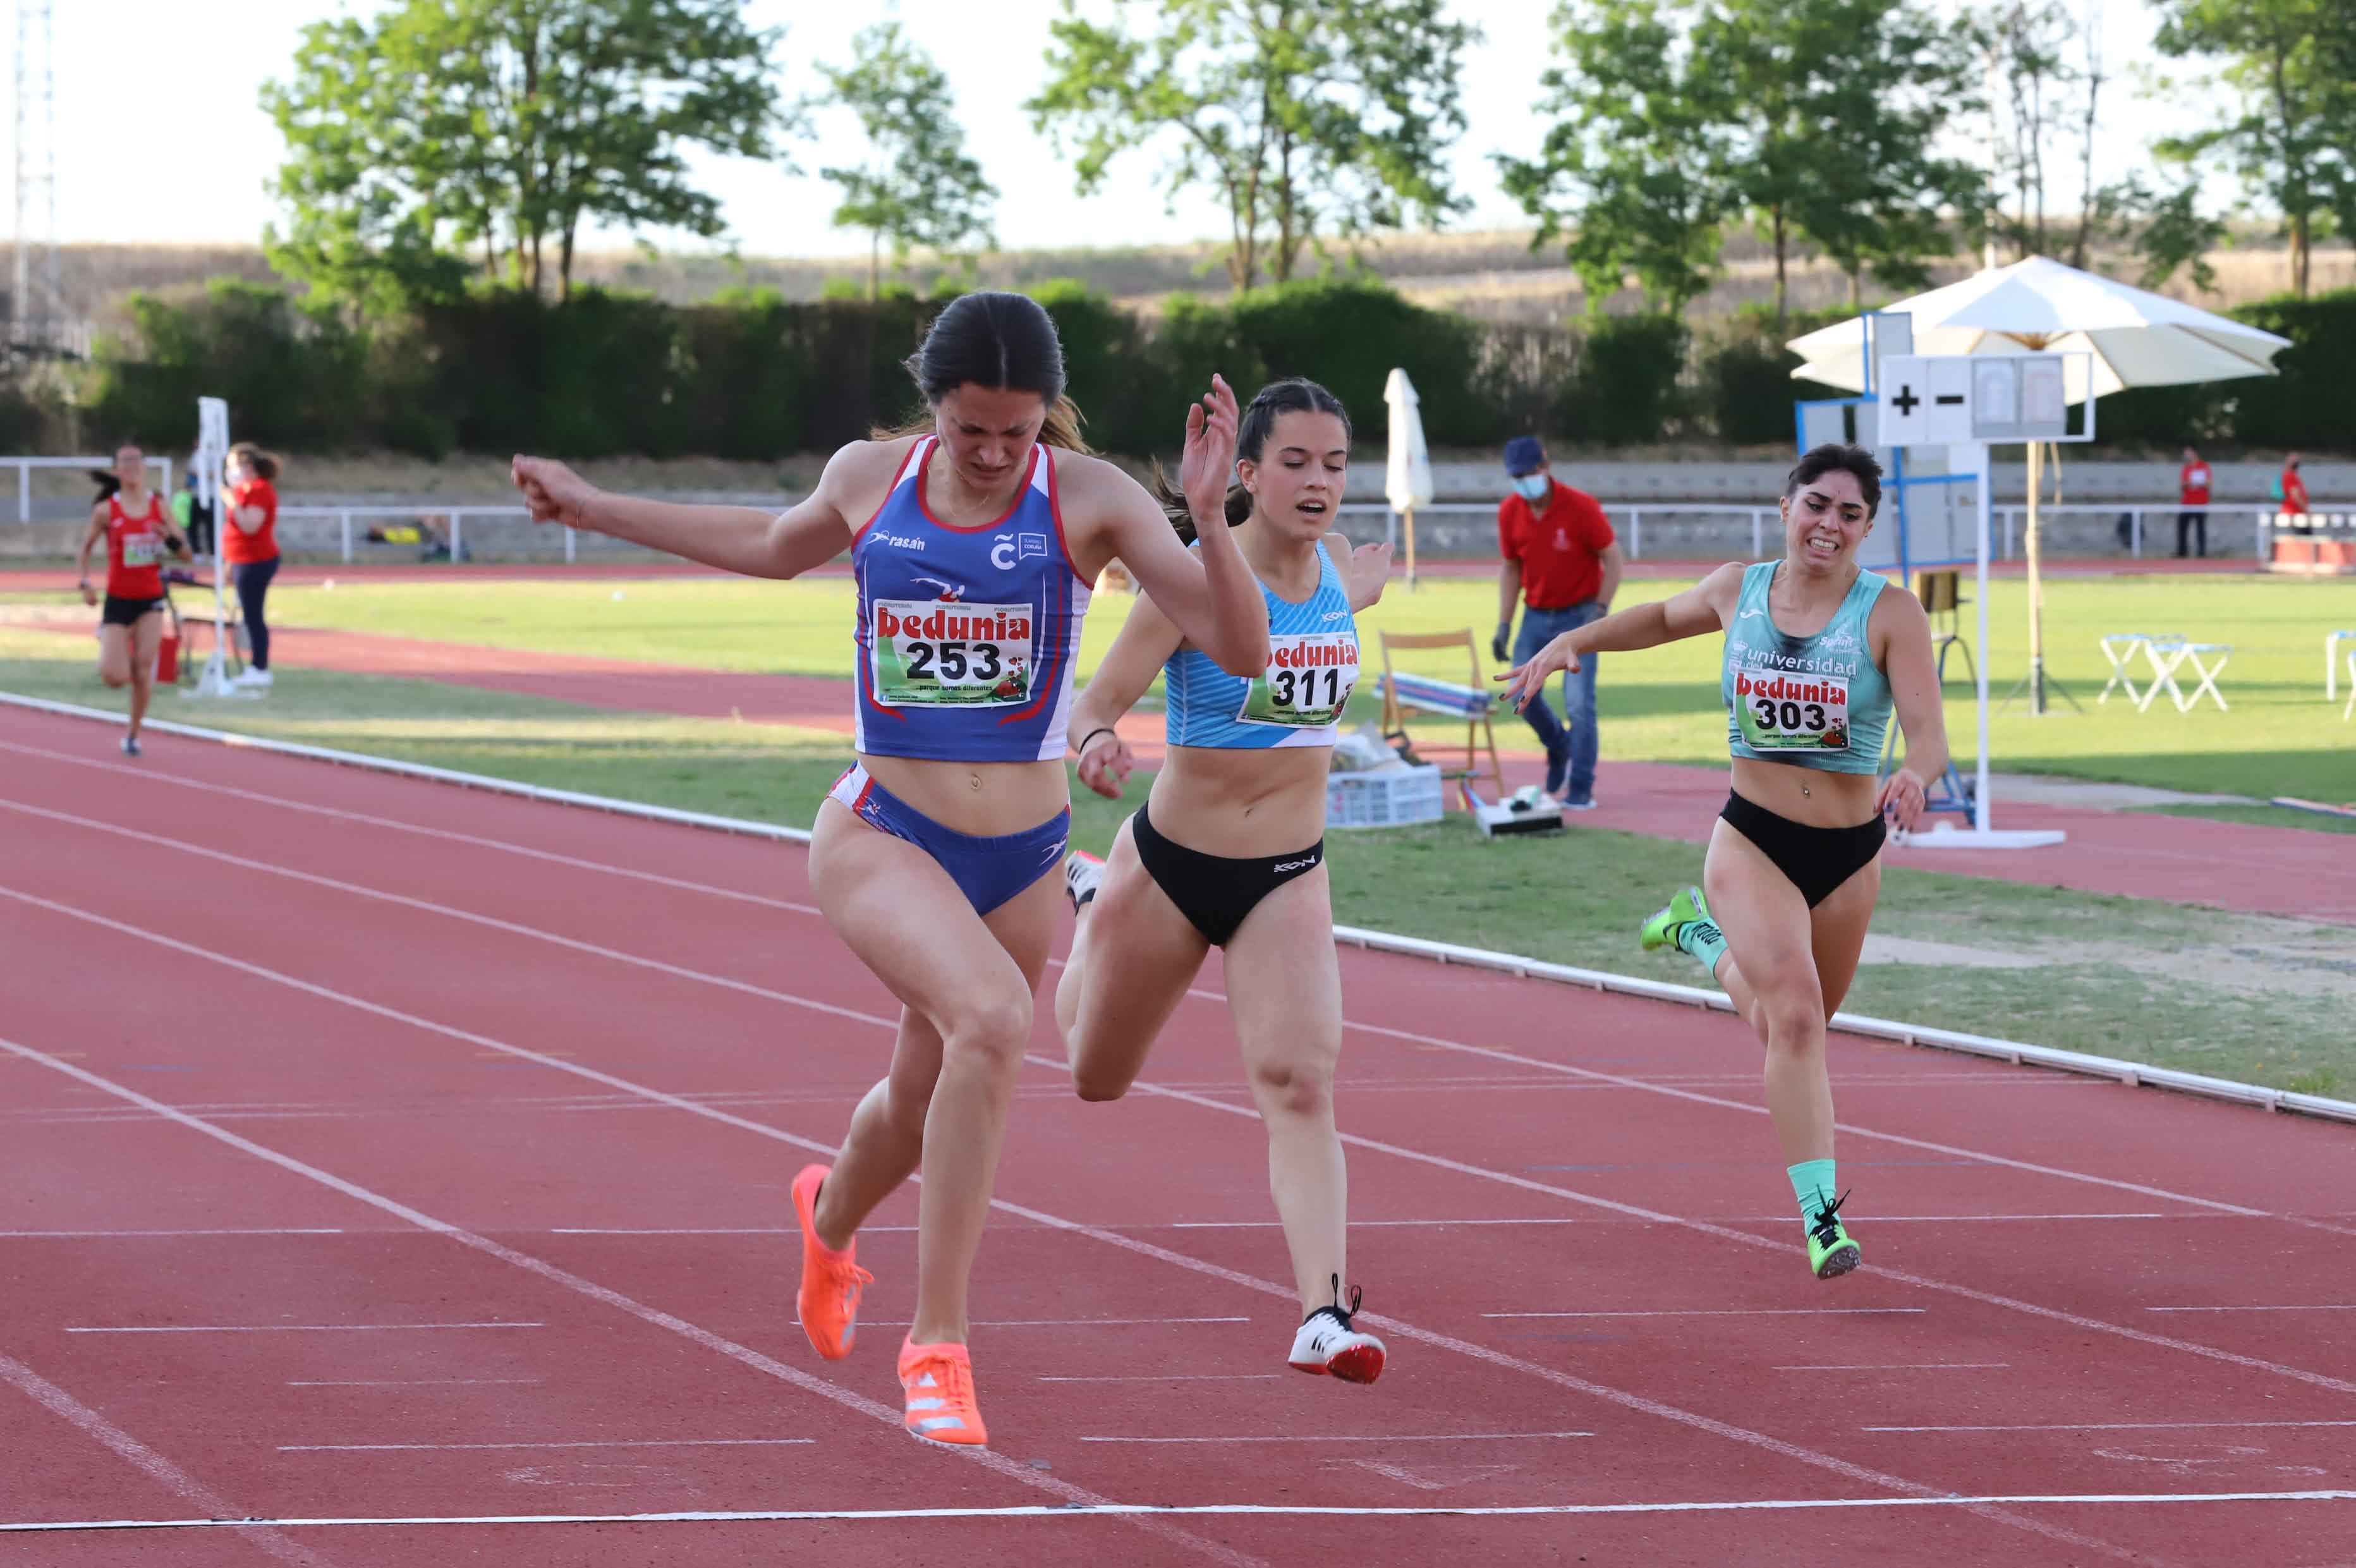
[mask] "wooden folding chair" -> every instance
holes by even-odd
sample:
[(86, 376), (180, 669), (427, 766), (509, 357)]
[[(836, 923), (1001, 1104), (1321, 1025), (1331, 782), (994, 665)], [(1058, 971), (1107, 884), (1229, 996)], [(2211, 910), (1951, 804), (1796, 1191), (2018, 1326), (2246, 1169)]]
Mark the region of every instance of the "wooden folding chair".
[[(1451, 633), (1395, 634), (1387, 630), (1378, 633), (1383, 666), (1380, 687), (1384, 736), (1396, 746), (1407, 741), (1406, 715), (1409, 711), (1464, 719), (1468, 726), (1461, 768), (1441, 764), (1443, 780), (1454, 779), (1462, 789), (1486, 776), (1497, 798), (1504, 796), (1502, 770), (1494, 741), (1492, 719), (1497, 691), (1483, 677), (1474, 632), (1471, 628)], [(1469, 686), (1396, 668), (1394, 650), (1415, 651), (1461, 648), (1468, 658)], [(1487, 768), (1480, 767), (1481, 754), (1486, 752)]]

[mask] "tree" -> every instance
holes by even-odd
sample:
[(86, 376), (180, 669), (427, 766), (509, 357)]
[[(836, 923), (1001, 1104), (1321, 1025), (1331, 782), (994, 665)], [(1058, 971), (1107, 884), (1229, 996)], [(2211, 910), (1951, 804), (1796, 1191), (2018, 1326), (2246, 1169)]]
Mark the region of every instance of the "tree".
[(2356, 218), (2356, 95), (2344, 74), (2347, 58), (2335, 59), (2349, 30), (2345, 0), (2160, 0), (2165, 16), (2155, 41), (2162, 53), (2177, 58), (2209, 56), (2223, 59), (2213, 74), (2237, 99), (2236, 113), (2223, 123), (2160, 142), (2157, 153), (2193, 163), (2213, 156), (2229, 164), (2252, 195), (2260, 196), (2279, 212), (2289, 246), (2293, 292), (2303, 298), (2308, 294), (2312, 244), (2330, 233), (2340, 212)]
[[(1988, 87), (1986, 104), (1994, 163), (1990, 194), (1997, 199), (1993, 226), (1996, 235), (2009, 242), (2015, 259), (2047, 252), (2048, 153), (2057, 150), (2059, 123), (2073, 109), (2068, 95), (2079, 80), (2067, 54), (2076, 28), (2062, 0), (2004, 0), (1999, 4), (1967, 19), (1971, 46), (1985, 62)], [(2002, 211), (2002, 196), (2010, 191), (2011, 211)]]
[(820, 67), (837, 102), (855, 113), (873, 154), (864, 168), (824, 168), (823, 176), (841, 187), (844, 199), (832, 217), (836, 226), (863, 228), (872, 234), (868, 297), (880, 297), (880, 246), (888, 237), (898, 266), (915, 243), (949, 251), (974, 238), (990, 243), (989, 209), (998, 195), (976, 161), (966, 156), (947, 78), (923, 49), (908, 39), (894, 20), (870, 27), (856, 36), (852, 64), (842, 68)]
[(1065, 0), (1065, 16), (1051, 25), (1048, 84), (1025, 104), (1038, 128), (1076, 156), (1080, 193), (1099, 189), (1115, 158), (1152, 144), (1169, 152), (1161, 175), (1168, 197), (1194, 185), (1215, 188), (1229, 212), (1229, 282), (1238, 292), (1255, 285), (1264, 269), (1279, 283), (1293, 277), (1302, 249), (1324, 232), (1349, 235), (1418, 220), (1432, 227), (1470, 204), (1452, 190), (1442, 160), (1446, 146), (1464, 127), (1457, 86), (1462, 52), (1477, 30), (1445, 18), (1440, 0), (1159, 0), (1146, 34), (1125, 25), (1138, 0), (1117, 0), (1117, 20), (1108, 27), (1080, 18), (1076, 0)]
[(778, 104), (768, 58), (778, 34), (746, 27), (740, 0), (404, 0), (365, 22), (346, 17), (306, 26), (288, 81), (265, 83), (261, 99), (289, 145), (273, 189), (290, 211), (287, 233), (269, 235), (274, 262), (315, 285), (352, 294), (374, 288), (413, 289), (448, 273), (436, 258), (479, 248), (483, 272), (541, 292), (553, 241), (558, 295), (568, 295), (578, 229), (584, 220), (713, 236), (723, 231), (716, 200), (690, 183), (684, 155), (690, 146), (762, 158), (794, 121)]
[(1975, 214), (1980, 209), (1983, 176), (1976, 167), (1935, 151), (1950, 120), (1976, 106), (1976, 92), (1963, 36), (1912, 0), (1710, 0), (1695, 24), (1695, 47), (1721, 87), (1730, 117), (1719, 175), (1734, 200), (1751, 212), (1775, 252), (1779, 320), (1787, 309), (1786, 257), (1795, 237), (1813, 242), (1848, 277), (1850, 306), (1859, 305), (1866, 270), (1903, 287), (1928, 281), (1928, 260), (1951, 249), (1944, 213)]
[(1555, 54), (1564, 62), (1542, 73), (1540, 111), (1554, 120), (1537, 159), (1496, 156), (1505, 189), (1538, 222), (1533, 250), (1564, 237), (1566, 259), (1581, 281), (1592, 316), (1633, 276), (1653, 309), (1675, 315), (1707, 288), (1718, 265), (1728, 200), (1715, 169), (1724, 161), (1717, 145), (1724, 109), (1714, 77), (1670, 16), (1653, 0), (1566, 0), (1554, 12)]

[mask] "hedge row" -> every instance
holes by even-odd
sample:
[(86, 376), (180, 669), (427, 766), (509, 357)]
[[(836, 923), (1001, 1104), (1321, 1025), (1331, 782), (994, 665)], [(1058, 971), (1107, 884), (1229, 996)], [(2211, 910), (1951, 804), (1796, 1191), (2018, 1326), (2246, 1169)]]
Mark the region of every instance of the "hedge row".
[[(166, 447), (187, 444), (198, 393), (227, 396), (235, 429), (301, 451), (388, 448), (423, 454), (530, 449), (573, 456), (705, 455), (755, 460), (829, 449), (913, 412), (915, 397), (902, 366), (940, 303), (909, 298), (789, 303), (769, 291), (682, 306), (586, 288), (562, 304), (514, 293), (485, 293), (391, 325), (360, 328), (263, 284), (219, 279), (193, 301), (137, 297), (132, 340), (102, 345), (89, 413), (102, 440), (124, 435)], [(1070, 281), (1033, 291), (1059, 325), (1075, 395), (1098, 446), (1140, 456), (1174, 447), (1184, 406), (1218, 370), (1244, 393), (1269, 377), (1303, 373), (1327, 383), (1352, 411), (1362, 444), (1379, 445), (1387, 426), (1382, 394), (1391, 367), (1406, 367), (1418, 386), (1428, 440), (1435, 446), (1483, 447), (1526, 430), (1599, 446), (1685, 439), (1750, 445), (1790, 440), (1793, 400), (1824, 392), (1788, 378), (1794, 360), (1778, 341), (1819, 323), (1746, 312), (1697, 337), (1681, 320), (1655, 316), (1606, 318), (1574, 328), (1493, 327), (1414, 305), (1372, 278), (1349, 274), (1292, 283), (1216, 302), (1178, 295), (1150, 321)], [(2339, 449), (2356, 427), (2356, 383), (2329, 371), (2356, 360), (2356, 290), (2306, 301), (2269, 300), (2237, 314), (2296, 339), (2275, 379), (2124, 394), (2104, 401), (2099, 428), (2107, 444), (2166, 445), (2184, 438)], [(22, 410), (0, 394), (0, 424), (21, 424)]]

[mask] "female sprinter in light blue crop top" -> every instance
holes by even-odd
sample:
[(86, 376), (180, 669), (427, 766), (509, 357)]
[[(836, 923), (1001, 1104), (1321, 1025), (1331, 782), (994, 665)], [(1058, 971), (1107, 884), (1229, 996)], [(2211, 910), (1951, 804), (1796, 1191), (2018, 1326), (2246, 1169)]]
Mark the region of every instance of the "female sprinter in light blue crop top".
[[(1585, 654), (1639, 650), (1724, 629), (1721, 693), (1728, 708), (1733, 788), (1708, 844), (1703, 887), (1686, 887), (1641, 928), (1645, 949), (1675, 946), (1708, 965), (1765, 1045), (1765, 1090), (1801, 1213), (1814, 1273), (1826, 1280), (1855, 1269), (1861, 1254), (1843, 1226), (1833, 1157), (1834, 1114), (1825, 1054), (1826, 1027), (1851, 983), (1877, 898), (1885, 818), (1911, 830), (1924, 808), (1926, 783), (1945, 769), (1948, 753), (1929, 624), (1919, 600), (1857, 565), (1857, 550), (1872, 527), (1880, 492), (1880, 467), (1868, 451), (1829, 444), (1808, 451), (1789, 476), (1783, 499), (1783, 560), (1717, 568), (1696, 587), (1567, 632), (1508, 678), (1517, 705)], [(1908, 743), (1905, 765), (1884, 780), (1876, 776), (1893, 705)]]
[(1315, 382), (1275, 382), (1257, 394), (1237, 427), (1238, 478), (1226, 511), (1236, 542), (1264, 588), (1271, 646), (1266, 669), (1249, 680), (1227, 673), (1204, 656), (1151, 598), (1141, 597), (1108, 655), (1076, 703), (1071, 723), (1083, 783), (1116, 799), (1133, 759), (1113, 726), (1162, 671), (1168, 699), (1165, 760), (1145, 802), (1118, 832), (1108, 864), (1075, 853), (1066, 869), (1078, 928), (1055, 1004), (1079, 1095), (1092, 1101), (1121, 1097), (1213, 946), (1224, 949), (1226, 989), (1255, 1099), (1269, 1137), (1271, 1186), (1292, 1259), (1303, 1315), (1287, 1358), (1301, 1371), (1370, 1384), (1383, 1370), (1384, 1345), (1352, 1326), (1358, 1291), (1345, 1298), (1346, 1174), (1332, 1106), (1332, 1082), (1341, 1043), (1341, 993), (1323, 839), (1331, 746), (1359, 667), (1355, 612), (1377, 599), (1389, 567), (1385, 545), (1352, 551), (1332, 529), (1345, 481), (1351, 429), (1340, 403)]

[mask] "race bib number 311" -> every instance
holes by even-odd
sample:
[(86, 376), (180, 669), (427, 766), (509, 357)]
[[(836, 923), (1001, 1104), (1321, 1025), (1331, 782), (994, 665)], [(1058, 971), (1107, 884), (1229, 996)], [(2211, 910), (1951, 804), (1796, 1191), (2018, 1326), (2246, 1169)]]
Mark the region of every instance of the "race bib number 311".
[(1745, 745), (1757, 751), (1846, 751), (1848, 746), (1848, 681), (1842, 676), (1743, 670), (1736, 674), (1734, 705), (1738, 725)]
[(1030, 700), (1035, 616), (1031, 606), (877, 600), (871, 606), (871, 685), (876, 701), (884, 706), (1015, 706)]
[(1272, 635), (1269, 669), (1249, 683), (1237, 715), (1237, 723), (1292, 727), (1312, 727), (1334, 724), (1353, 692), (1359, 671), (1359, 649), (1355, 636), (1349, 633)]

